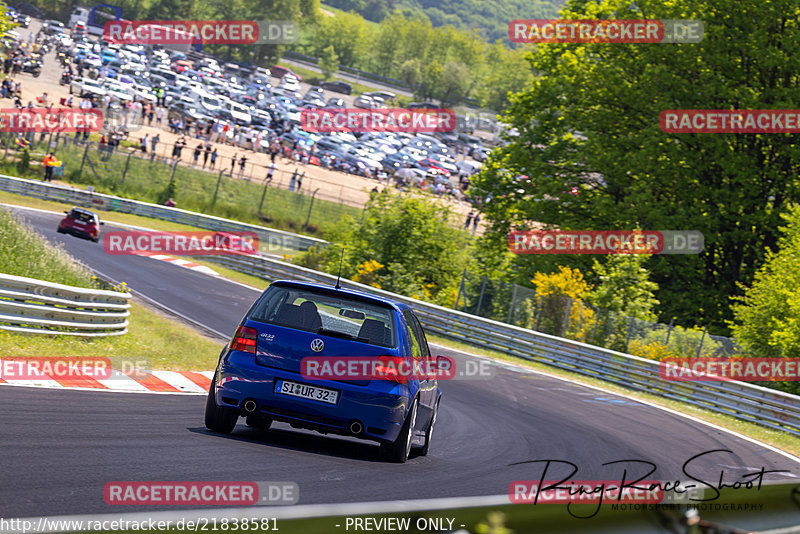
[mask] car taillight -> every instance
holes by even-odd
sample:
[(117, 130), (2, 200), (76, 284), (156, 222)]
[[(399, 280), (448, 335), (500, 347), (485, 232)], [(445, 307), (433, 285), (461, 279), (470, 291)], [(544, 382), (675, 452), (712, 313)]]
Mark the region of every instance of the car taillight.
[(405, 359), (401, 357), (385, 355), (378, 357), (378, 363), (374, 369), (373, 377), (377, 379), (390, 380), (400, 384), (407, 384), (408, 377), (407, 375), (410, 370), (405, 363)]
[(258, 333), (254, 328), (243, 326), (239, 326), (230, 344), (230, 349), (239, 351), (248, 352), (254, 354), (256, 353), (256, 342)]

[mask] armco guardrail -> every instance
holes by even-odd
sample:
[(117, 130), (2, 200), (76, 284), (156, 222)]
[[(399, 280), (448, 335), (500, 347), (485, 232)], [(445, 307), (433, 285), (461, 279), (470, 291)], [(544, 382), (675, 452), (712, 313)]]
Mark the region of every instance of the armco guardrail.
[(31, 197), (68, 203), (89, 208), (126, 213), (175, 222), (215, 231), (246, 231), (255, 232), (262, 243), (294, 250), (307, 250), (313, 246), (323, 246), (328, 243), (323, 240), (259, 226), (239, 222), (189, 211), (108, 195), (95, 193), (58, 185), (8, 176), (0, 174), (0, 190)]
[(0, 329), (18, 332), (89, 337), (99, 337), (125, 334), (127, 330), (131, 295), (128, 293), (75, 287), (28, 278), (4, 274), (0, 274)]
[[(341, 286), (392, 298), (412, 306), (427, 330), (450, 338), (473, 343), (508, 354), (616, 384), (631, 389), (655, 395), (800, 436), (800, 397), (774, 390), (740, 382), (688, 382), (668, 381), (660, 378), (658, 362), (578, 342), (552, 336), (401, 296), (347, 280), (341, 280)], [(206, 258), (242, 272), (270, 279), (290, 279), (334, 285), (336, 280), (334, 276), (269, 258), (253, 256), (214, 256)]]

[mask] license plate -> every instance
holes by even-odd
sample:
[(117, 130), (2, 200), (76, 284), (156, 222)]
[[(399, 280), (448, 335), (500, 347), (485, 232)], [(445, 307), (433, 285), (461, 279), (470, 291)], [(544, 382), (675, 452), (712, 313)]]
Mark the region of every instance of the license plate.
[(275, 387), (275, 392), (281, 394), (303, 398), (332, 404), (336, 404), (338, 400), (339, 391), (287, 381), (277, 380)]

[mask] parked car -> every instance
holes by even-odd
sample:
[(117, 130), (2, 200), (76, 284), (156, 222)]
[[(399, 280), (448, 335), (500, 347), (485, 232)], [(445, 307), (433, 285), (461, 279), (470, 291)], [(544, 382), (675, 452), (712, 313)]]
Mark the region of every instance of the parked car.
[(60, 31), (66, 31), (65, 25), (61, 22), (56, 20), (47, 20), (42, 23), (41, 30), (44, 34), (49, 35), (53, 34)]
[(79, 95), (88, 94), (101, 97), (105, 95), (107, 91), (102, 85), (101, 83), (95, 80), (87, 78), (76, 78), (70, 84), (70, 94), (75, 94)]
[(320, 87), (327, 90), (344, 94), (350, 95), (352, 92), (352, 87), (349, 83), (341, 81), (332, 81), (330, 82), (324, 82), (320, 83)]
[(282, 78), (288, 74), (294, 76), (298, 81), (302, 81), (302, 77), (289, 69), (289, 68), (278, 65), (274, 65), (271, 69), (270, 73), (274, 77), (278, 78)]
[(95, 213), (79, 207), (74, 207), (69, 211), (65, 211), (66, 216), (61, 220), (57, 228), (57, 233), (67, 233), (79, 237), (97, 242), (99, 241), (101, 232), (100, 227), (103, 224)]
[(376, 103), (370, 96), (361, 95), (355, 100), (353, 105), (356, 107), (366, 109), (371, 109), (377, 107)]
[(15, 11), (10, 13), (14, 21), (16, 21), (21, 27), (28, 28), (30, 24), (31, 20), (31, 16)]
[[(222, 351), (208, 394), (205, 412), (205, 424), (210, 430), (226, 434), (233, 431), (241, 415), (250, 427), (269, 428), (273, 421), (286, 422), (296, 427), (379, 442), (384, 459), (405, 463), (414, 448), (422, 455), (428, 454), (441, 396), (436, 373), (400, 372), (404, 368), (418, 368), (437, 361), (430, 352), (424, 331), (412, 310), (404, 304), (356, 291), (300, 282), (277, 281), (272, 283), (245, 315), (229, 343)], [(307, 358), (313, 355), (331, 361), (339, 358), (358, 357), (373, 363), (373, 369), (381, 371), (365, 376), (309, 378)]]

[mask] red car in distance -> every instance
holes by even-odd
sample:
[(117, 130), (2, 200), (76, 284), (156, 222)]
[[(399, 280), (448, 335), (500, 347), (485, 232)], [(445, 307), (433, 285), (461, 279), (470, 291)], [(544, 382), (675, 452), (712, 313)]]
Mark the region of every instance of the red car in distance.
[(65, 211), (66, 216), (61, 221), (57, 229), (57, 233), (66, 233), (96, 242), (100, 240), (100, 226), (104, 224), (99, 220), (98, 216), (92, 212), (79, 207), (74, 207), (69, 211)]

